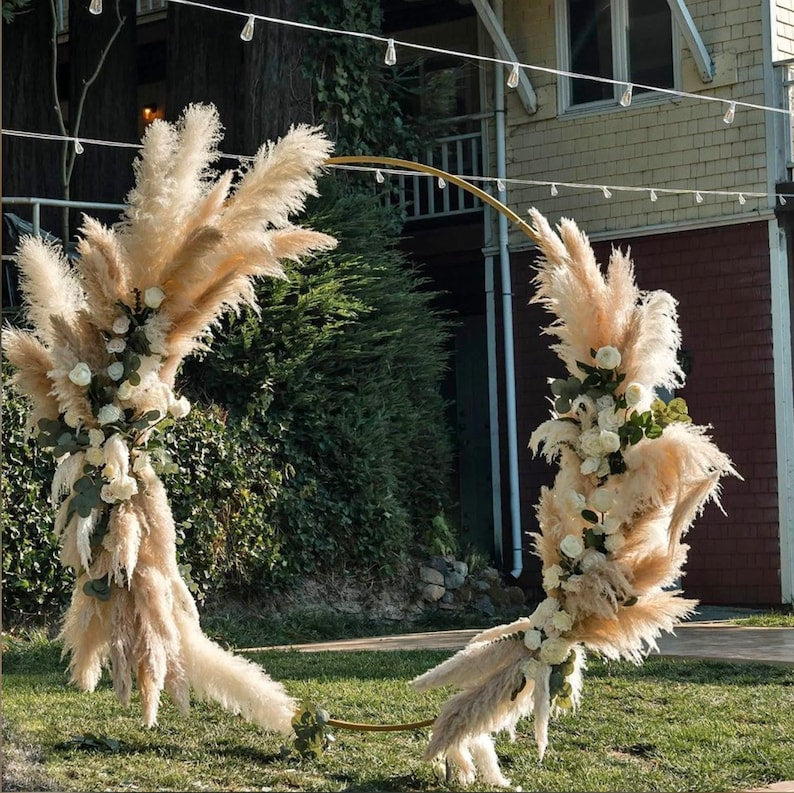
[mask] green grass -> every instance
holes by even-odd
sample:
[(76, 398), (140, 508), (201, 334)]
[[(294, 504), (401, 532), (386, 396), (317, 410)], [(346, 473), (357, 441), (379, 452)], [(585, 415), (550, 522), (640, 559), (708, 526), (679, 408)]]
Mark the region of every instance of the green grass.
[[(335, 730), (336, 741), (320, 761), (301, 761), (280, 756), (281, 737), (267, 734), (213, 705), (197, 703), (188, 716), (181, 716), (164, 696), (159, 725), (150, 731), (141, 726), (138, 696), (127, 711), (117, 703), (107, 680), (92, 694), (81, 694), (68, 686), (59, 646), (40, 633), (21, 639), (6, 639), (3, 653), (4, 789), (79, 791), (206, 791), (292, 790), (427, 791), (444, 789), (429, 764), (420, 761), (428, 730), (377, 735)], [(505, 774), (525, 790), (577, 791), (731, 791), (794, 778), (794, 669), (652, 658), (641, 667), (591, 660), (581, 711), (551, 724), (550, 747), (542, 766), (538, 766), (531, 721), (521, 721), (515, 743), (501, 735), (496, 743)], [(312, 699), (343, 720), (384, 723), (425, 719), (437, 713), (447, 692), (414, 693), (405, 683), (448, 655), (439, 651), (368, 652), (303, 654), (287, 650), (251, 655), (298, 698)], [(119, 752), (88, 750), (67, 742), (87, 732), (120, 740)], [(234, 635), (234, 643), (271, 644), (260, 635)]]
[(785, 612), (775, 611), (741, 618), (737, 618), (730, 620), (731, 624), (748, 627), (775, 627), (794, 628), (794, 611), (789, 610)]

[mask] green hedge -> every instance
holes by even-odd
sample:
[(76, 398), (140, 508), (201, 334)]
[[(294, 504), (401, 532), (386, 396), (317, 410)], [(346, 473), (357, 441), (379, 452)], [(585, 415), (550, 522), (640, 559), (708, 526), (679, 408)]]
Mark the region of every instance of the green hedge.
[[(195, 403), (190, 415), (168, 431), (167, 442), (180, 472), (165, 477), (177, 526), (182, 568), (198, 595), (231, 593), (243, 598), (289, 586), (299, 575), (327, 570), (374, 568), (386, 575), (393, 573), (447, 505), (450, 491), (451, 445), (438, 386), (446, 364), (448, 320), (432, 308), (434, 295), (393, 246), (389, 217), (370, 196), (338, 196), (330, 179), (305, 222), (339, 237), (339, 249), (291, 267), (288, 281), (265, 281), (258, 286), (262, 314), (244, 313), (225, 322), (208, 356), (186, 363), (178, 385)], [(47, 494), (54, 463), (23, 439), (24, 402), (4, 388), (3, 445), (3, 606), (7, 621), (50, 613), (67, 603), (71, 579), (60, 567)]]

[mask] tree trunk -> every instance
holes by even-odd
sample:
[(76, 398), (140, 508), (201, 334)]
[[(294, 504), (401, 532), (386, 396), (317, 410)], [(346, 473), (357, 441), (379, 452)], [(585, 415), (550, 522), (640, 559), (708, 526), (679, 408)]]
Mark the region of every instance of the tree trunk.
[[(51, 82), (52, 70), (51, 38), (52, 22), (49, 1), (39, 0), (29, 6), (30, 10), (17, 15), (11, 24), (3, 23), (2, 69), (3, 73), (2, 108), (3, 129), (55, 134), (59, 132), (54, 111), (54, 96)], [(38, 140), (2, 135), (3, 197), (35, 197), (60, 198), (58, 173), (59, 169), (60, 147), (59, 142)], [(59, 234), (58, 210), (42, 210), (42, 226)], [(30, 220), (31, 216), (30, 207), (7, 205), (2, 209)]]
[[(70, 64), (68, 122), (70, 133), (80, 137), (136, 143), (138, 139), (137, 61), (136, 0), (105, 0), (102, 15), (93, 15), (88, 12), (89, 0), (69, 0)], [(133, 149), (84, 144), (84, 153), (76, 157), (70, 187), (71, 197), (75, 200), (100, 202), (123, 203), (134, 182), (131, 166), (137, 152)], [(78, 102), (87, 80), (91, 78), (118, 24), (115, 4), (119, 2), (119, 13), (125, 20), (117, 37), (111, 46), (95, 81), (88, 88), (78, 130), (73, 129), (77, 122)], [(96, 210), (84, 210), (106, 222), (116, 222), (119, 212), (103, 212)], [(72, 223), (79, 226), (82, 210), (72, 212)]]
[[(310, 84), (302, 74), (301, 65), (305, 61), (306, 33), (300, 30), (261, 21), (255, 23), (253, 39), (248, 43), (239, 39), (246, 17), (208, 11), (181, 5), (170, 5), (168, 11), (167, 118), (177, 119), (185, 106), (192, 102), (208, 102), (216, 104), (226, 131), (222, 149), (226, 153), (252, 155), (265, 140), (274, 140), (284, 135), (292, 124), (312, 121)], [(231, 0), (227, 6), (242, 11), (289, 19), (300, 19), (306, 0)]]

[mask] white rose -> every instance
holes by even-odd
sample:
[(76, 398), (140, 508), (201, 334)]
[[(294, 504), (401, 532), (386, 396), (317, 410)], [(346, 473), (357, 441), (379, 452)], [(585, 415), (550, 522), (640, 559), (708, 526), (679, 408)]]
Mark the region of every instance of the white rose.
[(97, 415), (97, 419), (101, 425), (113, 423), (118, 421), (121, 419), (122, 413), (120, 408), (114, 404), (106, 404), (100, 408)]
[(646, 397), (646, 391), (643, 385), (638, 382), (632, 382), (626, 387), (625, 394), (626, 404), (630, 407), (634, 407), (644, 401)]
[(126, 347), (126, 341), (122, 338), (113, 338), (107, 342), (106, 348), (109, 353), (120, 353), (124, 351)]
[(611, 473), (609, 462), (606, 458), (600, 459), (599, 465), (595, 472), (597, 476), (602, 478), (607, 476)]
[(582, 555), (584, 551), (584, 544), (581, 536), (572, 534), (567, 536), (560, 542), (560, 549), (564, 554), (570, 558), (575, 559)]
[(111, 380), (115, 381), (119, 381), (123, 377), (124, 371), (124, 364), (121, 362), (114, 362), (107, 367), (107, 373)]
[(579, 446), (583, 453), (583, 457), (600, 457), (602, 454), (602, 447), (600, 438), (601, 430), (594, 428), (581, 433), (579, 440)]
[(543, 571), (543, 587), (547, 590), (554, 589), (560, 586), (561, 577), (564, 572), (561, 566), (554, 564)]
[(552, 617), (552, 622), (555, 628), (562, 632), (568, 631), (572, 628), (573, 620), (571, 616), (565, 610), (560, 610)]
[(599, 429), (615, 432), (622, 426), (624, 422), (623, 417), (620, 412), (616, 412), (611, 408), (606, 408), (599, 412), (597, 421)]
[(610, 409), (614, 409), (614, 405), (615, 403), (614, 398), (608, 394), (601, 397), (596, 400), (596, 406), (599, 412), (605, 410)]
[(138, 490), (137, 482), (135, 478), (131, 476), (118, 477), (110, 486), (111, 491), (117, 500), (124, 501), (130, 499), (132, 495), (137, 494)]
[(99, 447), (104, 443), (105, 439), (104, 433), (99, 429), (93, 428), (88, 430), (89, 442), (92, 447)]
[(90, 446), (85, 453), (85, 459), (88, 464), (98, 467), (102, 465), (104, 461), (104, 454), (101, 448), (94, 446)]
[(90, 368), (86, 362), (78, 362), (69, 373), (68, 376), (71, 382), (78, 386), (83, 387), (87, 386), (91, 383), (92, 375)]
[(529, 629), (525, 631), (524, 640), (525, 647), (530, 650), (535, 650), (541, 647), (542, 635), (540, 631), (535, 629)]
[(617, 368), (621, 362), (621, 353), (614, 347), (606, 345), (598, 349), (595, 356), (595, 362), (598, 367), (602, 369), (612, 370)]
[(567, 512), (572, 515), (580, 515), (582, 511), (586, 508), (586, 501), (585, 496), (575, 491), (568, 491), (564, 497), (564, 506)]
[(599, 439), (602, 451), (607, 454), (618, 451), (621, 445), (621, 440), (617, 433), (607, 430), (601, 430), (600, 432)]
[(584, 475), (588, 475), (596, 472), (602, 464), (602, 461), (600, 457), (587, 457), (580, 466), (580, 472)]
[(601, 526), (603, 534), (608, 535), (614, 534), (619, 529), (621, 525), (621, 521), (614, 517), (608, 516), (604, 518), (602, 526)]
[(132, 397), (133, 391), (133, 386), (126, 380), (119, 384), (117, 391), (117, 395), (119, 399), (124, 400), (128, 400)]
[(591, 548), (587, 550), (579, 561), (580, 566), (583, 572), (587, 572), (592, 568), (605, 562), (606, 558), (604, 554)]
[(562, 582), (562, 588), (566, 591), (575, 593), (581, 590), (582, 576), (580, 575), (571, 575), (568, 579)]
[(562, 663), (570, 653), (571, 643), (561, 638), (553, 638), (545, 640), (540, 649), (540, 660), (547, 665), (554, 665)]
[(606, 537), (604, 543), (606, 550), (612, 553), (616, 552), (622, 548), (625, 544), (625, 539), (621, 533), (614, 533)]
[(176, 400), (171, 401), (169, 405), (168, 412), (175, 418), (184, 418), (190, 411), (191, 405), (188, 399), (184, 396)]
[(548, 596), (538, 606), (532, 616), (532, 623), (536, 625), (544, 625), (559, 608), (559, 602), (556, 598)]
[(165, 297), (165, 293), (160, 287), (154, 286), (146, 289), (144, 293), (144, 302), (147, 307), (154, 309), (158, 309)]
[(115, 503), (116, 499), (110, 486), (106, 484), (101, 488), (100, 495), (101, 499), (107, 503), (111, 504)]
[(116, 317), (113, 323), (112, 328), (113, 332), (120, 335), (126, 334), (130, 326), (130, 318), (125, 314)]
[(72, 428), (77, 428), (81, 424), (81, 420), (80, 416), (76, 411), (72, 410), (67, 410), (64, 416), (64, 421), (66, 425)]
[(603, 513), (607, 512), (614, 506), (615, 500), (615, 496), (614, 492), (606, 488), (602, 487), (597, 489), (590, 495), (589, 502), (592, 507), (595, 511)]

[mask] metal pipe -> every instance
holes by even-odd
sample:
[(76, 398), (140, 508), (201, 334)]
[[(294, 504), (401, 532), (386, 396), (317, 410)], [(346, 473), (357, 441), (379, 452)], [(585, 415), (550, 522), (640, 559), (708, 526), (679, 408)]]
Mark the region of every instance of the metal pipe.
[[(512, 576), (517, 579), (523, 571), (523, 556), (519, 490), (515, 377), (512, 300), (512, 284), (508, 240), (508, 225), (506, 216), (500, 212), (498, 219), (498, 242), (502, 299), (503, 339), (504, 354), (506, 427), (508, 447), (508, 464), (512, 549)], [(506, 152), (504, 68), (498, 64), (494, 71), (494, 94), (495, 110), (497, 178), (506, 180)], [(494, 11), (501, 24), (503, 15), (502, 0), (494, 0)]]
[(41, 236), (40, 231), (41, 231), (40, 226), (41, 204), (38, 202), (32, 204), (32, 216), (33, 234), (37, 237)]

